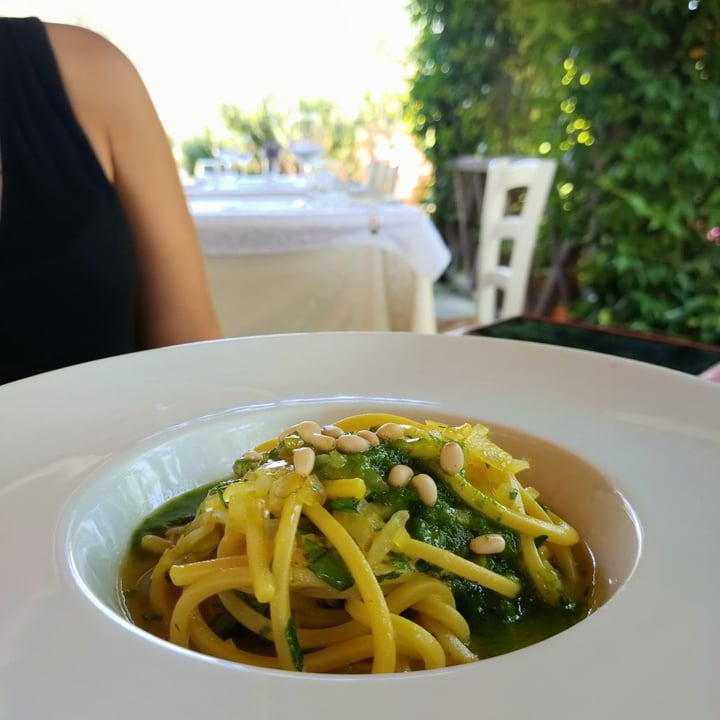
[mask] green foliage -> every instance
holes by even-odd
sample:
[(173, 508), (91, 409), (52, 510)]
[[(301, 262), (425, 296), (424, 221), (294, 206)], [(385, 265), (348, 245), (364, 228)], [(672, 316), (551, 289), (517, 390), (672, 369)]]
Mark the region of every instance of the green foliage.
[(568, 240), (580, 249), (576, 271), (579, 293), (571, 312), (579, 319), (720, 344), (720, 247), (706, 239), (707, 230), (720, 224), (720, 3), (711, 0), (686, 3), (664, 0), (514, 0), (500, 5), (486, 0), (431, 2), (416, 0), (412, 3), (415, 21), (422, 30), (417, 52), (421, 65), (408, 110), (415, 120), (414, 131), (427, 142), (429, 154), (437, 166), (437, 220), (440, 226), (452, 220), (452, 207), (444, 188), (448, 158), (469, 152), (547, 154), (559, 160), (556, 188), (549, 201), (548, 220), (540, 240), (539, 262), (547, 265), (551, 246)]
[(265, 98), (257, 110), (245, 113), (235, 105), (224, 105), (220, 107), (221, 116), (230, 134), (230, 138), (242, 135), (249, 136), (257, 148), (261, 148), (267, 141), (276, 141), (285, 151), (281, 156), (285, 170), (294, 171), (294, 159), (286, 150), (291, 142), (290, 133), (293, 125), (300, 118), (312, 117), (325, 150), (324, 156), (337, 163), (348, 177), (355, 177), (359, 172), (358, 151), (361, 147), (369, 147), (378, 130), (395, 126), (402, 118), (403, 104), (397, 97), (374, 100), (368, 95), (364, 107), (356, 117), (351, 119), (344, 117), (334, 101), (322, 98), (311, 100), (301, 99), (296, 109), (291, 111), (275, 109), (271, 98)]
[(522, 115), (512, 91), (512, 78), (505, 69), (509, 58), (514, 52), (514, 42), (508, 31), (507, 11), (503, 3), (486, 2), (482, 0), (413, 0), (408, 7), (413, 22), (421, 30), (415, 53), (418, 70), (411, 87), (407, 115), (412, 132), (420, 139), (421, 148), (437, 170), (432, 191), (438, 225), (446, 232), (454, 219), (451, 182), (447, 164), (453, 156), (475, 152), (501, 154), (510, 151), (512, 139), (518, 135), (517, 121)]
[(253, 113), (243, 113), (237, 106), (224, 104), (220, 108), (220, 114), (228, 130), (232, 133), (249, 136), (257, 147), (262, 147), (265, 143), (273, 141), (282, 144), (283, 140), (282, 130), (287, 124), (289, 113), (279, 111), (273, 107), (271, 98), (264, 98), (259, 108)]
[(180, 149), (182, 154), (182, 166), (189, 176), (193, 174), (196, 161), (199, 159), (212, 157), (213, 151), (215, 146), (215, 142), (210, 132), (206, 130), (202, 136), (193, 137), (183, 141), (180, 145)]

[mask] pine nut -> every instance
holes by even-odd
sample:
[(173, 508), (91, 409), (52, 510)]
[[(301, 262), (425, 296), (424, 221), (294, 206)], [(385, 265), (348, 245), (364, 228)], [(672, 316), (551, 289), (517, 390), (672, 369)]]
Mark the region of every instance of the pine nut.
[(413, 476), (414, 472), (408, 465), (399, 464), (392, 467), (388, 475), (388, 483), (394, 487), (403, 487), (407, 486)]
[(262, 460), (263, 456), (262, 454), (256, 451), (251, 450), (246, 452), (242, 456), (242, 458), (247, 460), (258, 461)]
[(375, 431), (378, 437), (383, 440), (388, 441), (396, 440), (404, 436), (405, 432), (405, 427), (397, 423), (388, 422), (383, 424)]
[(440, 452), (439, 459), (440, 467), (446, 472), (450, 474), (456, 474), (461, 471), (464, 466), (464, 456), (462, 448), (457, 442), (452, 441), (445, 443)]
[(282, 443), (287, 437), (297, 431), (297, 424), (293, 424), (295, 425), (290, 426), (282, 431), (278, 436), (278, 443)]
[(494, 554), (503, 552), (506, 544), (503, 536), (496, 533), (491, 533), (477, 536), (470, 541), (469, 545), (469, 549), (476, 554)]
[(346, 433), (342, 429), (334, 425), (326, 425), (322, 427), (321, 432), (323, 434), (337, 439), (337, 438)]
[(314, 421), (307, 420), (300, 422), (297, 426), (297, 432), (301, 439), (307, 443), (309, 443), (312, 435), (321, 433), (321, 429), (318, 423)]
[(350, 454), (355, 453), (362, 453), (368, 450), (371, 444), (364, 438), (355, 434), (346, 434), (336, 439), (336, 447), (339, 451)]
[(330, 436), (325, 435), (321, 433), (313, 433), (308, 440), (309, 444), (313, 446), (317, 451), (324, 452), (328, 452), (332, 450), (336, 447), (336, 439)]
[(314, 468), (315, 460), (315, 451), (310, 447), (304, 446), (293, 450), (293, 463), (296, 473), (302, 477), (308, 477)]
[(357, 431), (357, 435), (367, 440), (372, 447), (379, 445), (380, 441), (376, 433), (372, 431), (366, 429), (362, 429)]
[(438, 495), (437, 486), (432, 478), (428, 475), (424, 473), (413, 475), (411, 482), (422, 502), (426, 505), (431, 507), (436, 504)]

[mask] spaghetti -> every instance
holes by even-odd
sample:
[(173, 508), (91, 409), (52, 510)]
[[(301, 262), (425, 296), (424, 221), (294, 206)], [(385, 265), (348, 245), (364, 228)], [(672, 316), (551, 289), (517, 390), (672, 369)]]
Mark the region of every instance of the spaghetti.
[(537, 493), (515, 477), (529, 466), (490, 441), (487, 427), (470, 423), (454, 426), (381, 414), (356, 415), (323, 427), (312, 421), (299, 422), (236, 461), (231, 477), (189, 493), (161, 508), (136, 531), (123, 575), (122, 588), (129, 617), (138, 624), (180, 646), (228, 660), (293, 671), (389, 673), (467, 663), (537, 641), (567, 627), (588, 614), (592, 579), (577, 531), (538, 501)]

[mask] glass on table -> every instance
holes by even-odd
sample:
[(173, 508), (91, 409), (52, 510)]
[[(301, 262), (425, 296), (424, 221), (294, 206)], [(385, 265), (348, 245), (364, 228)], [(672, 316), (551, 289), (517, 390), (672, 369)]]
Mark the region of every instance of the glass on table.
[(216, 182), (220, 179), (226, 169), (223, 162), (220, 158), (214, 157), (210, 158), (198, 158), (194, 164), (193, 175), (196, 181), (206, 184)]
[(312, 174), (316, 163), (323, 155), (325, 150), (322, 129), (318, 116), (314, 113), (300, 113), (293, 120), (288, 131), (289, 141), (288, 150), (293, 154), (303, 174), (309, 178)]
[(229, 143), (228, 149), (232, 156), (232, 165), (240, 174), (247, 175), (249, 166), (255, 157), (255, 145), (251, 137), (246, 134), (240, 134), (232, 139)]

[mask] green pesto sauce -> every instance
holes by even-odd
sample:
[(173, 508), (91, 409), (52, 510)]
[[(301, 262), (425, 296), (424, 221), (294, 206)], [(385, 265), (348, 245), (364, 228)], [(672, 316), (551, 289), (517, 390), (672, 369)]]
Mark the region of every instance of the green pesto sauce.
[[(314, 470), (321, 480), (355, 476), (363, 478), (369, 490), (367, 500), (383, 507), (388, 517), (397, 510), (406, 509), (411, 515), (406, 527), (411, 537), (448, 550), (466, 559), (474, 557), (468, 548), (469, 541), (479, 534), (498, 533), (505, 537), (506, 547), (503, 553), (486, 556), (485, 566), (495, 572), (516, 577), (522, 582), (523, 591), (512, 601), (465, 579), (445, 576), (454, 594), (458, 608), (470, 625), (472, 633), (472, 649), (481, 657), (490, 657), (540, 641), (570, 627), (589, 613), (588, 598), (567, 599), (562, 607), (552, 607), (540, 599), (528, 575), (521, 557), (517, 533), (486, 518), (470, 508), (458, 498), (446, 483), (438, 482), (438, 502), (431, 508), (422, 503), (413, 488), (392, 488), (384, 479), (393, 465), (400, 463), (408, 465), (418, 472), (425, 472), (440, 481), (446, 475), (439, 466), (439, 452), (445, 441), (433, 438), (409, 440), (403, 439), (374, 447), (362, 454), (344, 455), (336, 452), (318, 456)], [(438, 569), (423, 563), (415, 566), (426, 572), (441, 575)], [(280, 449), (274, 457), (287, 460), (292, 451)]]
[(169, 529), (186, 525), (195, 517), (197, 509), (206, 498), (210, 492), (215, 492), (229, 481), (225, 480), (219, 483), (215, 481), (190, 490), (167, 501), (146, 517), (133, 533), (131, 539), (131, 551), (140, 551), (140, 543), (144, 535), (151, 534), (162, 536)]
[[(383, 443), (361, 454), (343, 454), (335, 451), (317, 456), (314, 472), (321, 481), (360, 476), (368, 489), (367, 500), (375, 504), (387, 518), (398, 510), (409, 510), (410, 518), (406, 527), (411, 537), (448, 550), (467, 559), (477, 559), (468, 549), (469, 541), (478, 534), (499, 533), (505, 538), (506, 546), (502, 553), (485, 556), (484, 565), (490, 570), (519, 579), (523, 589), (515, 599), (507, 599), (470, 581), (452, 576), (424, 562), (415, 563), (416, 569), (442, 577), (452, 590), (458, 608), (472, 629), (471, 649), (483, 659), (529, 645), (556, 634), (578, 622), (589, 613), (590, 577), (583, 597), (565, 600), (560, 607), (549, 606), (539, 598), (522, 562), (517, 534), (470, 509), (443, 480), (446, 475), (439, 466), (439, 452), (444, 441), (432, 437)], [(145, 520), (133, 535), (133, 549), (137, 547), (144, 533), (162, 534), (168, 528), (188, 523), (194, 516), (196, 509), (209, 493), (221, 490), (233, 479), (208, 484), (187, 492), (164, 504)], [(426, 472), (437, 480), (438, 500), (433, 507), (426, 506), (411, 487), (393, 488), (385, 480), (391, 467), (399, 463), (409, 465), (416, 472)], [(295, 438), (289, 437), (285, 443), (265, 454), (266, 459), (291, 461)], [(238, 476), (257, 466), (257, 462), (241, 460), (235, 463), (234, 470)], [(398, 567), (403, 566), (404, 558), (397, 558)], [(344, 506), (353, 513), (354, 504)], [(336, 509), (344, 510), (341, 502)]]

